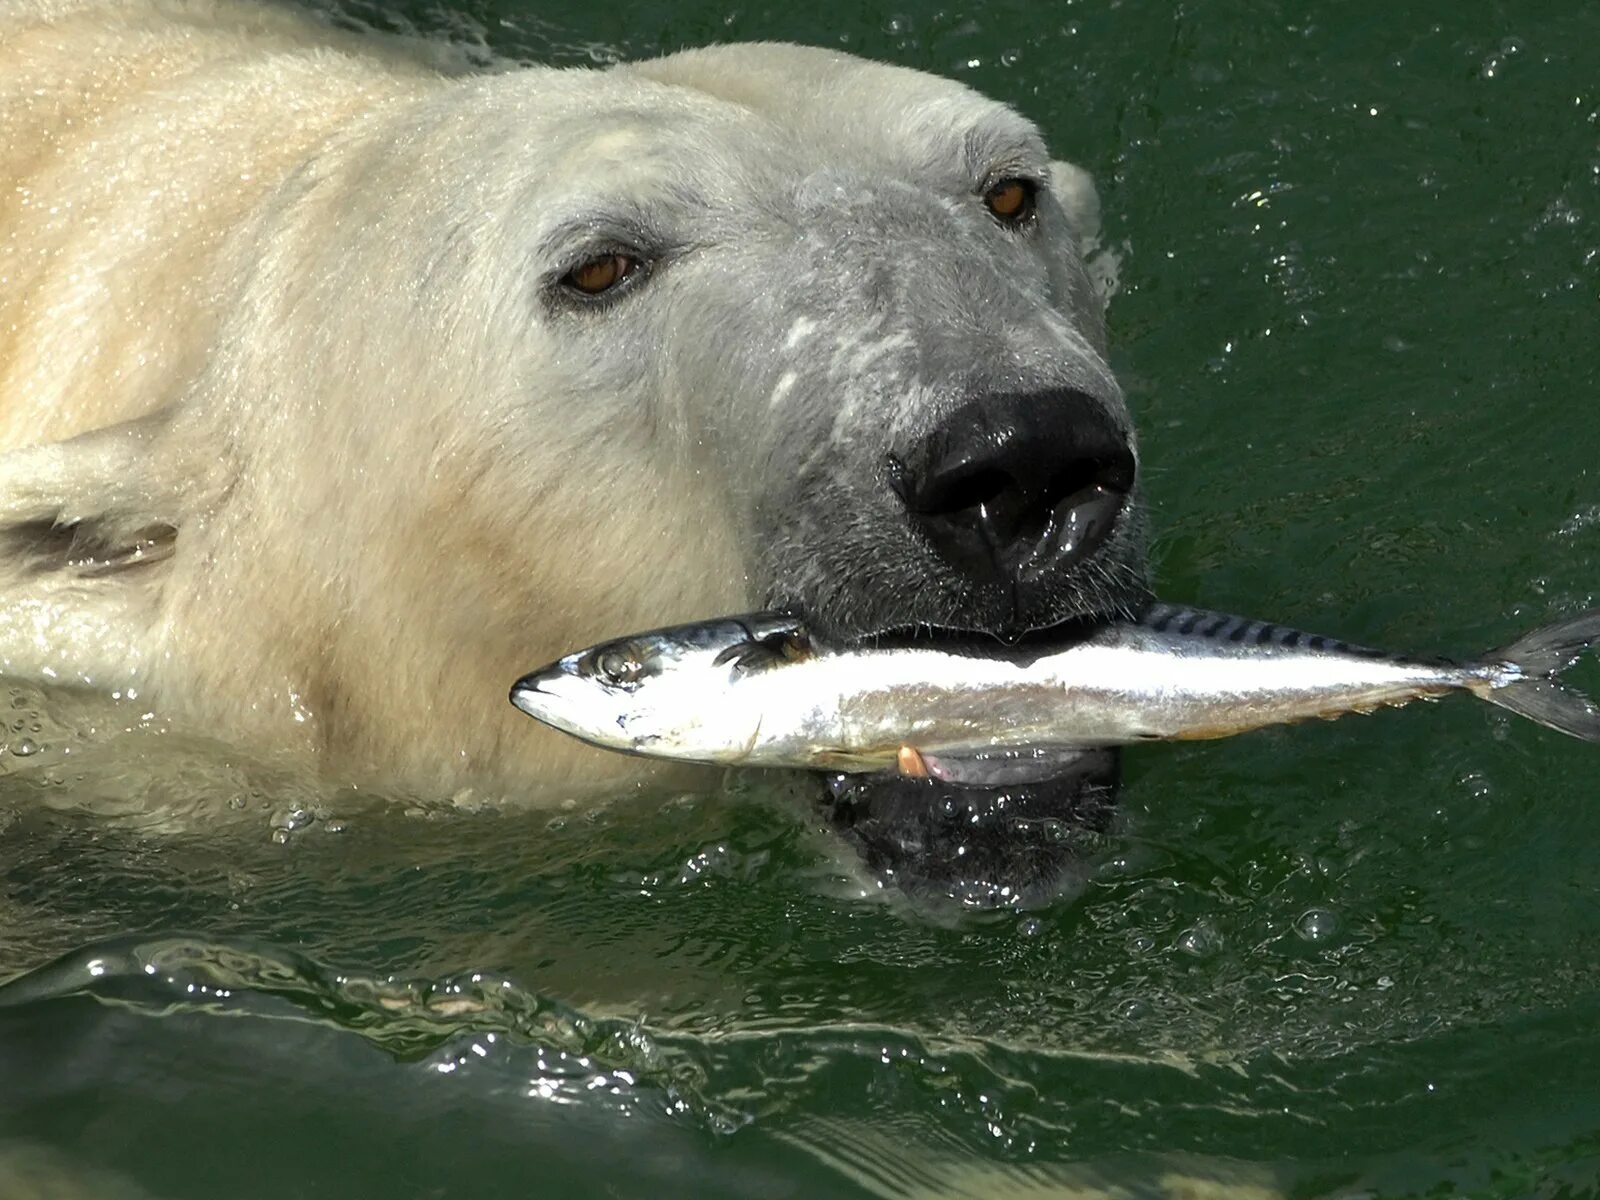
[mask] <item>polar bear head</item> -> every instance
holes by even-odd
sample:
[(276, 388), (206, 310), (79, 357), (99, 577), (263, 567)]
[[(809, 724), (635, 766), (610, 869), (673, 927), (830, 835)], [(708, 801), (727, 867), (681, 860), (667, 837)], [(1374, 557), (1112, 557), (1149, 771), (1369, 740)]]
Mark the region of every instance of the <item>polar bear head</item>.
[[(515, 315), (474, 361), (507, 364), (488, 415), (502, 438), (527, 442), (506, 458), (502, 497), (526, 488), (527, 462), (547, 462), (582, 519), (666, 508), (677, 524), (663, 542), (678, 563), (651, 565), (657, 581), (706, 572), (743, 583), (743, 603), (795, 609), (835, 636), (858, 637), (896, 628), (945, 627), (1013, 637), (1084, 614), (1124, 611), (1144, 594), (1133, 425), (1106, 359), (1102, 304), (1083, 263), (1096, 223), (1094, 192), (1083, 172), (1051, 159), (1036, 128), (1009, 109), (951, 81), (819, 50), (761, 44), (694, 51), (537, 92), (537, 109), (488, 101), (465, 158), (499, 186), (498, 283), (469, 289)], [(622, 548), (571, 532), (566, 552), (604, 565)], [(433, 270), (450, 261), (449, 232), (429, 221)], [(613, 570), (616, 589), (647, 582)], [(654, 609), (641, 619), (707, 615)], [(458, 253), (459, 279), (473, 267)]]
[(1036, 128), (1010, 109), (952, 81), (813, 48), (740, 44), (602, 70), (532, 70), (436, 79), (386, 95), (307, 150), (228, 227), (203, 231), (220, 250), (201, 312), (141, 317), (194, 321), (180, 371), (158, 389), (118, 402), (129, 423), (7, 458), (0, 493), (17, 565), (1, 583), (29, 608), (28, 626), (0, 631), (13, 670), (31, 644), (67, 638), (83, 653), (63, 674), (138, 680), (223, 730), (287, 719), (317, 747), (432, 781), (474, 771), (518, 777), (584, 775), (614, 764), (533, 726), (504, 705), (505, 685), (523, 669), (609, 635), (759, 606), (796, 610), (835, 639), (927, 627), (1015, 637), (1083, 615), (1127, 611), (1145, 595), (1133, 425), (1106, 359), (1102, 301), (1084, 265), (1097, 217), (1087, 176), (1051, 158)]

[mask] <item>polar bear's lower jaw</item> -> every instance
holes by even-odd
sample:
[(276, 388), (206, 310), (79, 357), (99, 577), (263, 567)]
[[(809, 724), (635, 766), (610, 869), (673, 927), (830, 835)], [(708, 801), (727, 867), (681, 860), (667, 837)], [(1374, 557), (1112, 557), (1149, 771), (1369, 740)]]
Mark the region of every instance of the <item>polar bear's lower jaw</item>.
[(1085, 880), (1085, 859), (1096, 836), (1110, 824), (1120, 782), (1120, 760), (1113, 749), (1085, 753), (1053, 780), (999, 787), (962, 787), (894, 774), (834, 776), (827, 779), (822, 806), (831, 825), (854, 846), (882, 883), (899, 889), (921, 906), (983, 910), (1040, 908), (1075, 894)]

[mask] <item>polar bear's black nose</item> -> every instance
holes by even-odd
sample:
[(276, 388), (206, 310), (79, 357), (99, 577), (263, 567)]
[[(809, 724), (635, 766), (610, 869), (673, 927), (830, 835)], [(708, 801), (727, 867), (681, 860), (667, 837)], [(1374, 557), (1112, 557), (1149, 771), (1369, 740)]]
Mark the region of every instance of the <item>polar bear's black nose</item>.
[(1107, 538), (1133, 487), (1137, 464), (1127, 437), (1101, 403), (1081, 391), (1055, 390), (1044, 392), (982, 396), (961, 407), (907, 457), (889, 459), (890, 479), (914, 522), (940, 556), (975, 582), (1020, 582), (1089, 558)]

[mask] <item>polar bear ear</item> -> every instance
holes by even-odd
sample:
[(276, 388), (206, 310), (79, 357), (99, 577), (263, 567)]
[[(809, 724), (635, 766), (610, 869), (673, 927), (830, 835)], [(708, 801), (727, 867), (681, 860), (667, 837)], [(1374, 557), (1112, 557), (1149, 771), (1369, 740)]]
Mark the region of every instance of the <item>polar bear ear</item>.
[(1104, 246), (1101, 241), (1101, 208), (1097, 191), (1090, 173), (1077, 166), (1058, 160), (1051, 163), (1051, 190), (1064, 211), (1075, 236), (1094, 295), (1102, 311), (1119, 290), (1120, 257), (1114, 248)]
[(66, 440), (0, 454), (0, 603), (20, 589), (31, 592), (42, 578), (69, 576), (81, 583), (169, 557), (197, 482), (192, 452), (174, 453), (181, 440), (172, 436), (173, 410), (164, 410), (147, 417)]
[(1073, 164), (1058, 160), (1050, 163), (1051, 189), (1067, 216), (1086, 256), (1098, 243), (1101, 226), (1099, 197), (1092, 178), (1087, 171)]

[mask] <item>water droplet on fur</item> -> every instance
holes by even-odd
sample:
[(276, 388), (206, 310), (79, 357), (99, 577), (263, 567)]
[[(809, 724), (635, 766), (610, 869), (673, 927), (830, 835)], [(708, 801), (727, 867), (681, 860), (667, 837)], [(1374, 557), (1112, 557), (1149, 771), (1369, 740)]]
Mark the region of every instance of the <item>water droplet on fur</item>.
[(1036, 937), (1041, 933), (1044, 927), (1043, 923), (1039, 918), (1032, 916), (1026, 916), (1017, 922), (1017, 932), (1024, 937)]
[(1321, 942), (1330, 939), (1338, 930), (1339, 924), (1338, 915), (1331, 910), (1323, 908), (1311, 908), (1302, 913), (1295, 923), (1295, 930), (1298, 935), (1309, 942)]
[(20, 757), (31, 756), (39, 751), (40, 747), (32, 738), (23, 737), (11, 747), (13, 755)]
[(241, 810), (246, 807), (246, 800), (244, 796), (237, 794), (229, 798), (228, 805), (230, 809)]
[(1151, 1010), (1150, 1006), (1146, 1001), (1134, 998), (1130, 998), (1121, 1002), (1117, 1007), (1117, 1015), (1124, 1020), (1139, 1020), (1149, 1015)]

